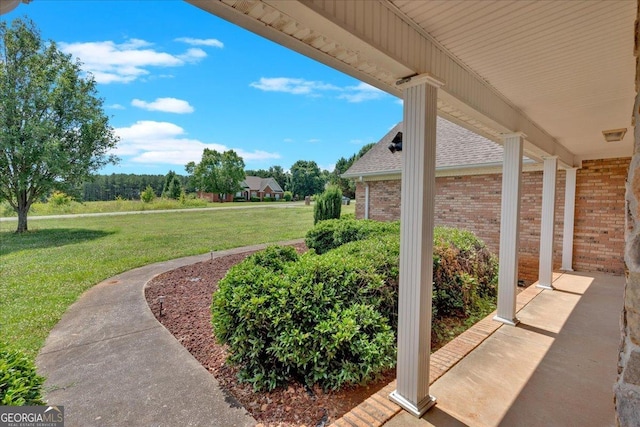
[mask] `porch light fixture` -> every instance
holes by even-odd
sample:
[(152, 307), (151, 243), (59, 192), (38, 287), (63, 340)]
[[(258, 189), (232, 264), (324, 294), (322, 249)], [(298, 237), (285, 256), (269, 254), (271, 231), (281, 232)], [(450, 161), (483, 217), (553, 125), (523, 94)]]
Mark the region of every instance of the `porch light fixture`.
[(402, 151), (402, 132), (398, 132), (389, 145), (388, 148), (391, 152), (391, 153), (395, 153), (397, 151)]
[(624, 128), (620, 129), (615, 129), (602, 131), (604, 137), (606, 142), (617, 142), (621, 141), (624, 137), (627, 131), (627, 128)]

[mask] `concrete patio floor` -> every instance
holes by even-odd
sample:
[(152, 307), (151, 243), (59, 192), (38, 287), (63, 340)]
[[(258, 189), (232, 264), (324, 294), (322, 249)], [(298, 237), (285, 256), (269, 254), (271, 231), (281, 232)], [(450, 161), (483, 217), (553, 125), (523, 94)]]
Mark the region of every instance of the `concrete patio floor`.
[(566, 273), (556, 276), (554, 283), (556, 290), (542, 292), (517, 313), (521, 323), (516, 327), (502, 326), (462, 360), (431, 385), (430, 393), (437, 398), (437, 405), (419, 420), (403, 410), (386, 423), (386, 427), (444, 426), (615, 426), (612, 386), (617, 376), (617, 359), (620, 336), (619, 322), (625, 278), (601, 274)]

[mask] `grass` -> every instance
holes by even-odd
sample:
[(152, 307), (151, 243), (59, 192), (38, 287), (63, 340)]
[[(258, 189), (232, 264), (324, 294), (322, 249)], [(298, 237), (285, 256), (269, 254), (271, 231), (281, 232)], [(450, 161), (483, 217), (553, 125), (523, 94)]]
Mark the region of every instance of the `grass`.
[[(74, 201), (67, 204), (57, 205), (53, 203), (34, 203), (30, 210), (29, 217), (40, 216), (72, 214), (81, 214), (115, 212), (148, 211), (153, 210), (183, 209), (241, 206), (272, 205), (276, 203), (286, 203), (284, 202), (235, 202), (215, 203), (200, 199), (187, 198), (183, 203), (177, 200), (156, 198), (152, 203), (145, 203), (139, 200), (121, 200), (90, 202), (82, 203)], [(0, 217), (13, 217), (17, 216), (16, 212), (10, 207), (8, 203), (4, 202), (0, 206)]]
[[(0, 222), (0, 339), (34, 358), (50, 331), (70, 305), (86, 290), (98, 282), (130, 269), (159, 261), (247, 245), (301, 238), (313, 224), (313, 207), (303, 205), (293, 208), (277, 209), (263, 208), (235, 210), (191, 211), (145, 215), (123, 215), (58, 219), (41, 219), (29, 222), (30, 232), (22, 235), (14, 234), (15, 222)], [(343, 213), (354, 213), (354, 205), (344, 206)]]

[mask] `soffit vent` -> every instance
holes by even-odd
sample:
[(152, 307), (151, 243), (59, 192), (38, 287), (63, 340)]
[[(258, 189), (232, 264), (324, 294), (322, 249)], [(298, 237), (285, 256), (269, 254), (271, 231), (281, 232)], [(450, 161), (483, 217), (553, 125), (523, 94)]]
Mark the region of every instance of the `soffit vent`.
[(627, 131), (626, 127), (621, 129), (615, 129), (602, 131), (604, 137), (606, 142), (615, 142), (622, 141)]

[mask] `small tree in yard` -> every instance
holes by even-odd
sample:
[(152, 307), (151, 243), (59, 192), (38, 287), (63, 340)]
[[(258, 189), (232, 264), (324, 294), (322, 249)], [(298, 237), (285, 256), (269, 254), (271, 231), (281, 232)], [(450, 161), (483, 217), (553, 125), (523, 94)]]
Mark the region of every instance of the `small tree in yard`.
[(220, 153), (215, 150), (205, 148), (200, 163), (190, 162), (185, 167), (186, 171), (190, 174), (198, 190), (221, 195), (219, 200), (223, 203), (225, 194), (234, 194), (242, 189), (240, 183), (245, 178), (244, 165), (244, 160), (232, 150), (227, 151)]
[(182, 185), (180, 179), (175, 172), (170, 170), (165, 177), (165, 181), (162, 194), (162, 197), (170, 199), (178, 200), (182, 191)]
[(0, 22), (0, 200), (6, 200), (18, 215), (17, 233), (27, 232), (27, 216), (32, 203), (55, 190), (76, 195), (79, 185), (94, 172), (109, 163), (115, 163), (117, 159), (107, 153), (116, 146), (117, 140), (102, 109), (102, 100), (97, 97), (96, 84), (92, 77), (81, 77), (80, 64), (58, 50), (54, 42), (43, 42), (33, 22), (17, 19), (9, 26), (7, 22)]
[(314, 206), (314, 224), (323, 220), (339, 218), (341, 214), (342, 194), (341, 190), (336, 186), (329, 186), (324, 193), (317, 197)]
[(141, 200), (145, 203), (149, 203), (153, 201), (156, 195), (153, 189), (149, 184), (141, 194)]

